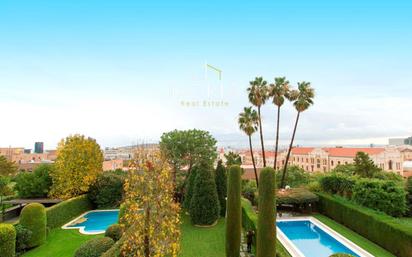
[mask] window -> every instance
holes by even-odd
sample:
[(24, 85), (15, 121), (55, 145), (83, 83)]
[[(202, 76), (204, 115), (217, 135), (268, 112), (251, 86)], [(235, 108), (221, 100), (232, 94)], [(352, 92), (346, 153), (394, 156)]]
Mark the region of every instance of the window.
[(334, 161), (332, 159), (331, 164), (331, 166), (334, 166)]
[(391, 159), (388, 163), (389, 169), (390, 170), (394, 169), (393, 168), (393, 163)]

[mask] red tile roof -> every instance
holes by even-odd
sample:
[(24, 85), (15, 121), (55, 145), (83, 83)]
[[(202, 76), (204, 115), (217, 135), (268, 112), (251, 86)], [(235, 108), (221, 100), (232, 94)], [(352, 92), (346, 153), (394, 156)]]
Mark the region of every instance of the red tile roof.
[(294, 147), (296, 148), (292, 148), (292, 154), (303, 155), (307, 154), (314, 150), (314, 148), (312, 147)]
[(384, 151), (386, 149), (382, 148), (323, 148), (324, 151), (328, 152), (330, 156), (341, 157), (352, 157), (354, 158), (358, 152), (364, 152), (370, 155), (375, 155), (380, 153)]

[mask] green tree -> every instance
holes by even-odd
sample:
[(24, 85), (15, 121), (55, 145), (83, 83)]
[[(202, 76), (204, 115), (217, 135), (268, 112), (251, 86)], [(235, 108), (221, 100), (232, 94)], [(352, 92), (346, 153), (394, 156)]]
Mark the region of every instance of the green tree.
[(261, 184), (259, 187), (259, 202), (258, 206), (259, 210), (258, 218), (257, 233), (257, 257), (275, 257), (276, 253), (275, 244), (276, 246), (276, 238), (275, 221), (276, 214), (275, 207), (276, 209), (275, 200), (275, 190), (274, 185), (275, 179), (274, 175), (275, 171), (271, 168), (263, 168), (260, 174), (260, 178)]
[(360, 175), (358, 176), (370, 178), (374, 176), (374, 174), (379, 172), (381, 170), (374, 163), (367, 153), (363, 152), (358, 152), (354, 160), (355, 172), (355, 174)]
[(220, 215), (224, 217), (226, 213), (226, 206), (227, 186), (227, 180), (226, 169), (223, 165), (222, 161), (220, 160), (219, 159), (216, 169), (215, 180), (220, 206)]
[(9, 161), (5, 156), (0, 155), (0, 176), (13, 176), (16, 172), (17, 174), (17, 168), (14, 162)]
[[(287, 173), (288, 175), (285, 182), (285, 185), (288, 185), (292, 187), (296, 187), (307, 184), (309, 183), (310, 175), (301, 168), (299, 166), (293, 165), (289, 167)], [(282, 174), (281, 170), (280, 172), (276, 171), (276, 177), (277, 185), (275, 185), (279, 188), (280, 186), (280, 182)]]
[(190, 208), (191, 200), (193, 195), (194, 189), (195, 180), (199, 170), (200, 166), (201, 165), (197, 164), (192, 168), (192, 170), (188, 178), (187, 182), (185, 186), (185, 193), (184, 197), (183, 206), (186, 210), (189, 210)]
[(50, 192), (50, 196), (59, 198), (66, 199), (83, 194), (89, 191), (90, 185), (96, 182), (97, 174), (102, 171), (103, 158), (103, 154), (100, 147), (94, 139), (86, 137), (82, 135), (73, 135), (75, 136), (70, 136), (60, 142), (57, 149), (57, 158), (55, 164), (55, 169), (51, 174), (53, 184)]
[(220, 206), (217, 192), (216, 185), (214, 178), (212, 174), (212, 167), (206, 165), (202, 165), (197, 172), (197, 174), (194, 185), (193, 194), (191, 201), (190, 208), (190, 213), (191, 219), (193, 224), (198, 225), (213, 225), (218, 219), (220, 215)]
[(315, 97), (314, 89), (311, 87), (309, 82), (299, 82), (298, 85), (298, 90), (291, 91), (290, 96), (294, 100), (293, 104), (297, 112), (297, 114), (295, 122), (292, 136), (290, 144), (288, 150), (283, 171), (281, 183), (281, 188), (285, 188), (285, 183), (287, 171), (288, 164), (291, 152), (293, 147), (293, 143), (295, 138), (297, 127), (301, 113), (305, 111), (314, 103), (313, 101), (314, 95)]
[(108, 171), (98, 174), (95, 184), (94, 182), (90, 187), (90, 190), (88, 194), (89, 199), (99, 208), (115, 208), (119, 206), (122, 200), (124, 192), (123, 188), (125, 179), (125, 175), (119, 175), (113, 171)]
[(11, 189), (9, 185), (10, 183), (10, 178), (5, 176), (0, 176), (0, 208), (2, 205), (4, 195), (5, 196), (7, 196), (13, 194), (13, 190)]
[(234, 152), (230, 151), (229, 153), (223, 155), (226, 159), (226, 164), (225, 162), (226, 167), (229, 167), (233, 165), (241, 165), (242, 163), (242, 161), (240, 155)]
[(261, 146), (262, 151), (263, 163), (264, 167), (266, 167), (266, 161), (264, 145), (263, 132), (262, 125), (261, 108), (265, 103), (268, 98), (268, 92), (267, 81), (263, 80), (263, 78), (261, 77), (256, 77), (254, 81), (250, 81), (250, 85), (248, 89), (247, 88), (248, 94), (249, 102), (253, 105), (257, 107), (258, 113), (258, 120), (260, 136)]
[(340, 164), (336, 166), (332, 171), (338, 173), (342, 173), (348, 175), (354, 175), (355, 173), (355, 165), (353, 164)]
[(257, 112), (250, 107), (244, 107), (244, 111), (243, 112), (239, 114), (238, 122), (240, 130), (241, 130), (248, 136), (249, 140), (249, 145), (252, 162), (254, 169), (255, 176), (257, 187), (258, 185), (258, 178), (255, 160), (254, 157), (252, 144), (251, 135), (257, 131), (258, 127), (259, 120)]
[(234, 165), (229, 168), (228, 180), (227, 199), (227, 207), (226, 230), (226, 257), (239, 257), (240, 252), (241, 234), (242, 221), (241, 202), (241, 169), (239, 165)]
[(275, 171), (277, 168), (277, 158), (278, 148), (279, 136), (280, 114), (280, 109), (283, 104), (284, 104), (285, 100), (285, 98), (291, 100), (292, 100), (292, 96), (290, 93), (289, 81), (284, 77), (277, 77), (279, 78), (275, 78), (275, 82), (274, 84), (270, 84), (269, 92), (269, 96), (272, 97), (272, 100), (275, 106), (277, 106), (277, 112), (276, 133), (275, 147), (274, 166)]
[(52, 184), (52, 179), (50, 175), (53, 171), (54, 167), (52, 164), (41, 164), (32, 172), (22, 172), (17, 175), (15, 179), (16, 182), (15, 189), (18, 193), (19, 197), (24, 198), (42, 198), (47, 196)]

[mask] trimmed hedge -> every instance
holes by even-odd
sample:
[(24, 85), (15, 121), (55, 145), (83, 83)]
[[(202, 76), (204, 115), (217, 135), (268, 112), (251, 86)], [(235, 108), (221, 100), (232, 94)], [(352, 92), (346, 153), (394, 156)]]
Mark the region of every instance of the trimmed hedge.
[(14, 226), (10, 224), (6, 224), (2, 223), (0, 225), (0, 251), (1, 257), (14, 257), (15, 255), (16, 236), (16, 232)]
[(87, 195), (82, 195), (62, 202), (51, 207), (47, 208), (46, 212), (47, 216), (47, 225), (50, 229), (62, 226), (69, 221), (74, 218), (85, 212), (93, 209), (93, 205), (89, 199)]
[(319, 211), (325, 215), (353, 230), (356, 232), (386, 249), (395, 255), (401, 257), (410, 257), (412, 252), (412, 231), (398, 222), (398, 220), (392, 217), (358, 205), (341, 198), (322, 193), (318, 193), (319, 199)]
[[(251, 230), (256, 231), (257, 229), (257, 215), (252, 206), (249, 200), (243, 198), (241, 199), (242, 209), (242, 223), (243, 227), (246, 231)], [(279, 257), (292, 257), (280, 242), (279, 240), (276, 240), (276, 256)], [(256, 239), (254, 236), (253, 242), (253, 246), (256, 247)]]
[(46, 228), (47, 224), (46, 209), (42, 204), (36, 203), (32, 203), (25, 206), (22, 210), (20, 215), (20, 219), (19, 223), (25, 228), (30, 230), (33, 233), (28, 243), (28, 248), (32, 248), (43, 244), (46, 240)]
[(103, 237), (105, 238), (95, 238), (91, 239), (80, 246), (76, 251), (74, 257), (99, 257), (104, 253), (110, 249), (114, 244), (114, 240), (108, 237)]
[(227, 197), (227, 207), (226, 230), (226, 256), (231, 257), (238, 257), (240, 253), (239, 251), (241, 242), (241, 226), (242, 228), (241, 219), (241, 169), (239, 165), (234, 165), (230, 167), (228, 176)]

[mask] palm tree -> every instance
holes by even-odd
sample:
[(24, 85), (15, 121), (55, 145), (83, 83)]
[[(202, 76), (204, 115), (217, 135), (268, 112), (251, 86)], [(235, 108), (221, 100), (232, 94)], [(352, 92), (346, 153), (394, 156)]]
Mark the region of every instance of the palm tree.
[(257, 107), (258, 112), (259, 128), (261, 145), (263, 161), (263, 166), (266, 167), (266, 162), (264, 145), (263, 136), (262, 126), (261, 111), (260, 112), (261, 107), (265, 102), (268, 98), (268, 91), (267, 82), (261, 77), (256, 77), (254, 81), (250, 81), (250, 86), (247, 90), (249, 94), (248, 95), (248, 96), (250, 103)]
[(239, 123), (239, 127), (249, 138), (249, 142), (250, 152), (254, 169), (255, 176), (257, 187), (258, 185), (258, 178), (256, 166), (254, 158), (252, 144), (251, 137), (253, 133), (257, 131), (259, 121), (257, 112), (251, 107), (244, 107), (244, 111), (243, 112), (239, 114), (238, 123)]
[(270, 84), (269, 92), (269, 96), (273, 98), (273, 102), (277, 107), (277, 119), (276, 134), (275, 147), (274, 166), (275, 171), (277, 168), (277, 157), (278, 149), (279, 135), (280, 113), (280, 109), (284, 102), (286, 97), (288, 100), (292, 100), (291, 97), (290, 91), (289, 82), (285, 77), (277, 77), (279, 78), (275, 78), (275, 82), (274, 84)]
[(309, 108), (313, 103), (313, 99), (315, 95), (314, 90), (310, 85), (310, 83), (304, 81), (298, 84), (298, 90), (293, 90), (290, 95), (294, 100), (293, 104), (296, 110), (297, 110), (297, 114), (293, 132), (291, 140), (286, 158), (283, 172), (281, 182), (281, 188), (284, 188), (287, 170), (288, 163), (293, 145), (294, 140), (299, 119), (301, 113)]

